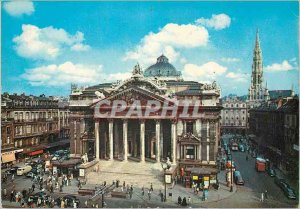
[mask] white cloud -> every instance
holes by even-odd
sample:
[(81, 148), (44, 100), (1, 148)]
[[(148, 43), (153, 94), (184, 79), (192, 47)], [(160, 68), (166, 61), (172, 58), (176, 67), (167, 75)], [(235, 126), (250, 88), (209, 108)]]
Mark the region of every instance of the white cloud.
[(176, 49), (189, 48), (193, 48), (197, 47), (206, 46), (208, 41), (209, 35), (207, 30), (203, 27), (190, 24), (182, 25), (175, 24), (173, 23), (169, 23), (162, 28), (158, 33), (151, 32), (142, 39), (140, 44), (133, 50), (126, 53), (124, 60), (137, 60), (143, 65), (155, 63), (157, 57), (164, 53), (170, 60), (172, 62), (176, 61), (180, 57), (180, 53)]
[(90, 47), (89, 45), (85, 45), (81, 43), (78, 43), (76, 44), (71, 47), (72, 52), (73, 51), (87, 51), (91, 48)]
[(247, 74), (238, 73), (230, 72), (228, 73), (227, 73), (225, 77), (228, 78), (233, 79), (233, 80), (242, 82), (247, 81), (248, 76), (247, 75)]
[(240, 59), (232, 57), (233, 58), (229, 57), (224, 57), (220, 59), (222, 60), (221, 61), (229, 63), (234, 62), (239, 62), (240, 60)]
[(216, 30), (221, 30), (226, 28), (230, 26), (231, 20), (231, 19), (228, 15), (224, 14), (220, 14), (216, 15), (214, 13), (210, 19), (200, 18), (196, 20), (196, 23), (210, 28), (214, 28)]
[(33, 25), (27, 25), (23, 24), (22, 27), (22, 34), (14, 38), (13, 41), (15, 44), (15, 48), (18, 54), (19, 55), (26, 58), (39, 59), (50, 60), (55, 58), (61, 54), (64, 50), (70, 47), (72, 50), (79, 51), (88, 50), (90, 47), (81, 43), (84, 41), (84, 34), (78, 31), (73, 35), (70, 34), (63, 29), (56, 29), (51, 26), (43, 28), (38, 27)]
[(185, 64), (184, 66), (183, 75), (185, 79), (190, 80), (209, 80), (213, 79), (217, 76), (224, 74), (227, 70), (227, 67), (225, 67), (215, 62), (210, 61), (200, 66), (193, 64)]
[(288, 71), (294, 69), (295, 67), (290, 64), (287, 60), (285, 60), (281, 63), (275, 63), (271, 65), (266, 66), (265, 69), (268, 71)]
[(75, 64), (71, 62), (66, 62), (59, 65), (54, 65), (56, 64), (42, 66), (35, 68), (31, 69), (27, 69), (21, 77), (28, 81), (31, 85), (36, 86), (65, 86), (71, 84), (69, 83), (87, 84), (89, 85), (103, 82), (107, 82), (126, 79), (132, 74), (126, 73), (106, 74), (103, 72), (102, 65), (91, 65)]
[(23, 0), (13, 0), (15, 1), (4, 2), (3, 5), (4, 10), (10, 15), (13, 16), (20, 16), (25, 14), (26, 15), (31, 15), (35, 10), (34, 11), (34, 6), (32, 2), (31, 1)]

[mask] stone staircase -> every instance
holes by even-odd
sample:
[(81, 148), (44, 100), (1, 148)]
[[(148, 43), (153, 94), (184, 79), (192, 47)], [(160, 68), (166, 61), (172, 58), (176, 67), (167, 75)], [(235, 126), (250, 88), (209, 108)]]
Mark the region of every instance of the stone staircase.
[(163, 170), (160, 163), (143, 162), (145, 163), (129, 161), (127, 162), (119, 161), (103, 161), (105, 160), (99, 162), (99, 172), (90, 172), (87, 177), (87, 184), (102, 184), (105, 180), (109, 185), (114, 181), (119, 180), (121, 186), (124, 180), (126, 184), (133, 185), (133, 187), (140, 187), (144, 186), (146, 190), (146, 188), (150, 188), (150, 184), (152, 183), (154, 188), (159, 189), (163, 189)]

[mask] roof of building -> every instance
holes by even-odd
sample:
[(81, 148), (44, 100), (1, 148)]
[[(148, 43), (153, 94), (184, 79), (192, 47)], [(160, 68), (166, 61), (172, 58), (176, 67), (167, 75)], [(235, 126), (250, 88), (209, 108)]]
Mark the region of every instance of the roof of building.
[(269, 94), (271, 100), (275, 100), (279, 98), (280, 97), (284, 98), (285, 97), (292, 97), (293, 95), (293, 91), (291, 90), (271, 90), (270, 89)]
[(103, 88), (107, 88), (112, 86), (112, 83), (103, 83), (99, 84), (85, 88), (85, 91), (91, 90), (95, 90)]
[(181, 72), (176, 70), (176, 68), (171, 64), (169, 62), (167, 57), (163, 55), (161, 55), (161, 56), (157, 58), (157, 60), (156, 64), (152, 65), (145, 70), (144, 75), (146, 77), (166, 77), (181, 76)]
[(287, 112), (291, 112), (298, 113), (299, 111), (299, 102), (298, 98), (294, 98), (294, 99), (289, 100), (280, 107), (277, 109), (280, 111)]

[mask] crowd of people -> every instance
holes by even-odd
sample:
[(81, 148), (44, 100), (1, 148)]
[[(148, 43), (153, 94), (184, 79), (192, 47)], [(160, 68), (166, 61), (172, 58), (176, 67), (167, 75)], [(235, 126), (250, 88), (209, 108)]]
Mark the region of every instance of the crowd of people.
[[(7, 187), (2, 187), (2, 196), (3, 200), (8, 200), (11, 202), (15, 202), (20, 204), (20, 207), (26, 208), (41, 207), (47, 208), (51, 208), (55, 206), (55, 199), (51, 195), (55, 190), (62, 192), (64, 186), (68, 186), (71, 185), (71, 181), (73, 178), (73, 174), (67, 175), (63, 174), (59, 176), (50, 174), (46, 175), (41, 168), (41, 171), (37, 175), (33, 175), (31, 179), (32, 183), (31, 187), (17, 191), (14, 180), (15, 176), (13, 173), (11, 176), (11, 181), (13, 184), (9, 192)], [(49, 195), (45, 192), (48, 191)], [(5, 178), (8, 178), (6, 174)], [(76, 207), (76, 202), (74, 207)]]

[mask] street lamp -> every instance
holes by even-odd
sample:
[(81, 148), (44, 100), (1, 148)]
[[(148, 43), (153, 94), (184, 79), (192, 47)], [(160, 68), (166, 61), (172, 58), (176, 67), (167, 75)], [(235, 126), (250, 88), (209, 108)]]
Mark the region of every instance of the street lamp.
[(164, 202), (166, 202), (166, 170), (170, 168), (168, 164), (163, 162), (162, 161), (161, 165), (164, 171), (164, 182), (165, 186), (164, 197)]

